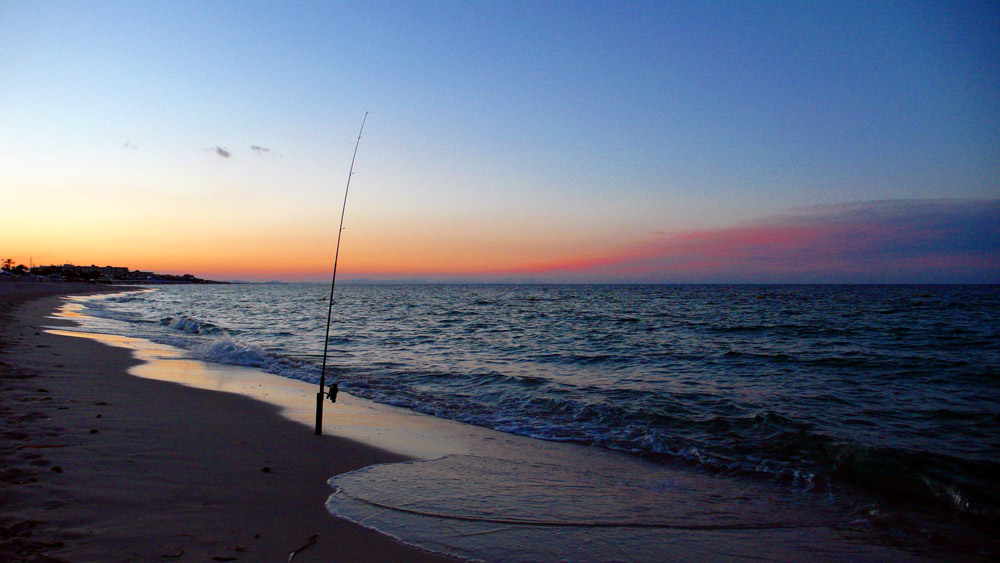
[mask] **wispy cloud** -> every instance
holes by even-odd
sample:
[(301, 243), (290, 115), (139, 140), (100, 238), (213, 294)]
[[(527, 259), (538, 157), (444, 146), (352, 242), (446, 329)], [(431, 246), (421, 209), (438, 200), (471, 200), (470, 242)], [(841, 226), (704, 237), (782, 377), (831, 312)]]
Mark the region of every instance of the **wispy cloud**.
[(271, 152), (269, 148), (267, 148), (255, 145), (251, 145), (250, 149), (255, 152), (259, 155), (265, 155)]
[(224, 148), (220, 146), (217, 146), (212, 149), (215, 153), (224, 158), (230, 158), (231, 154), (229, 150)]
[(606, 256), (567, 259), (563, 262), (528, 266), (518, 271), (523, 274), (534, 273), (570, 279), (613, 279), (626, 281), (711, 282), (1000, 282), (1000, 199), (981, 200), (916, 200), (872, 201), (797, 209), (772, 218), (729, 228), (684, 232), (656, 232), (647, 240)]

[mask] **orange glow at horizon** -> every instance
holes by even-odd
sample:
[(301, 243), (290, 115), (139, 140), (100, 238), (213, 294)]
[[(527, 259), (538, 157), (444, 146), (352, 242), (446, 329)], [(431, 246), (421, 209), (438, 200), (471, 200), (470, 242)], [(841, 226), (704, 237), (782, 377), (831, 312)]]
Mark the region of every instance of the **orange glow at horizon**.
[[(996, 259), (987, 253), (983, 259), (963, 259), (962, 240), (979, 240), (992, 223), (979, 216), (996, 208), (995, 201), (954, 202), (949, 200), (874, 202), (817, 208), (803, 215), (781, 216), (749, 224), (694, 230), (660, 231), (638, 236), (630, 226), (580, 215), (542, 216), (533, 211), (520, 213), (484, 205), (458, 213), (433, 206), (414, 214), (376, 189), (356, 199), (345, 223), (337, 277), (395, 279), (418, 278), (534, 279), (557, 280), (714, 279), (736, 271), (767, 277), (815, 271), (832, 279), (859, 264), (877, 264), (897, 248), (950, 265), (957, 271), (990, 271)], [(84, 181), (73, 189), (40, 185), (18, 191), (5, 204), (26, 212), (10, 213), (0, 225), (0, 253), (18, 263), (108, 265), (168, 274), (192, 274), (205, 279), (311, 281), (327, 280), (332, 272), (336, 243), (336, 223), (332, 218), (330, 199), (305, 195), (277, 197), (268, 192), (197, 191), (189, 186), (184, 193), (130, 190), (120, 186), (101, 193)], [(920, 263), (893, 257), (894, 263), (917, 269)], [(965, 239), (954, 235), (972, 229)]]
[[(284, 224), (235, 228), (231, 223), (225, 228), (193, 222), (187, 228), (149, 225), (127, 220), (105, 221), (96, 229), (86, 221), (65, 220), (57, 225), (40, 228), (27, 222), (11, 230), (12, 236), (5, 236), (4, 252), (19, 263), (42, 265), (67, 263), (124, 266), (131, 269), (176, 274), (190, 273), (199, 277), (215, 279), (282, 280), (321, 280), (329, 277), (333, 267), (336, 239), (326, 226), (304, 225), (296, 229)], [(461, 228), (418, 229), (411, 225), (390, 230), (374, 226), (345, 231), (338, 261), (338, 276), (362, 277), (474, 276), (523, 271), (526, 264), (557, 263), (582, 253), (581, 243), (556, 236), (533, 238), (531, 233), (505, 240), (494, 231), (463, 232)]]

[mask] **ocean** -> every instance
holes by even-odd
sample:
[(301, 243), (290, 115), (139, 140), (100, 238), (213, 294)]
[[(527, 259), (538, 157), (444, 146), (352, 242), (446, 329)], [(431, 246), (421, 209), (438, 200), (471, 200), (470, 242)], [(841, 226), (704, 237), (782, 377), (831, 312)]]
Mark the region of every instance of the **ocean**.
[[(711, 483), (762, 490), (823, 512), (827, 528), (857, 544), (887, 546), (912, 556), (987, 558), (1000, 554), (995, 537), (1000, 525), (1000, 286), (833, 285), (342, 285), (335, 290), (327, 377), (350, 395), (546, 443), (575, 445), (573, 452), (590, 452), (605, 465), (629, 467), (630, 475), (667, 470)], [(81, 300), (90, 319), (84, 330), (144, 338), (176, 347), (201, 360), (249, 367), (313, 383), (319, 376), (329, 287), (321, 284), (167, 285)], [(652, 497), (621, 510), (619, 504), (604, 504), (591, 516), (557, 514), (539, 505), (534, 514), (513, 516), (501, 499), (471, 511), (452, 498), (422, 517), (510, 526), (601, 528), (611, 546), (629, 533), (638, 546), (648, 544), (657, 504), (677, 501), (643, 487)], [(578, 491), (595, 490), (594, 472), (561, 473), (541, 464), (531, 477), (510, 460), (488, 461), (473, 456), (421, 467), (419, 476), (381, 467), (341, 479), (353, 499), (370, 485), (364, 510), (391, 507), (394, 499), (373, 500), (377, 482), (424, 481), (439, 471), (511, 481), (516, 474), (533, 490), (556, 490), (568, 479), (577, 485), (560, 495), (583, 494), (578, 505), (594, 508), (594, 499)], [(513, 553), (476, 544), (447, 548), (439, 537), (411, 540), (432, 549), (485, 560), (579, 559), (578, 552)], [(386, 531), (398, 536), (433, 524)], [(684, 529), (684, 525), (663, 520), (663, 529)], [(656, 556), (655, 549), (634, 557), (637, 561)], [(705, 530), (720, 519), (703, 518)], [(530, 546), (537, 537), (517, 540)]]

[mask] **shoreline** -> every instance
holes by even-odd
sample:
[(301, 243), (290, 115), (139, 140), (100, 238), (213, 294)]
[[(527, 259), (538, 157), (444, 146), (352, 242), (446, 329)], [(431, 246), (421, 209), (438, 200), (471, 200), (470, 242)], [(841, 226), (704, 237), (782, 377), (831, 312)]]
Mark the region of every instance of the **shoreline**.
[(30, 284), (30, 291), (3, 290), (0, 360), (4, 444), (0, 461), (0, 497), (5, 508), (0, 515), (0, 557), (6, 560), (128, 561), (173, 558), (192, 560), (286, 560), (296, 549), (295, 561), (451, 561), (329, 514), (323, 503), (334, 492), (326, 482), (329, 476), (408, 458), (345, 439), (327, 435), (318, 437), (280, 415), (275, 407), (232, 393), (202, 390), (130, 375), (127, 370), (141, 363), (128, 351), (91, 340), (46, 333), (40, 327), (70, 323), (48, 317), (60, 303), (60, 295), (121, 291), (121, 287), (70, 286), (62, 284)]
[[(312, 435), (315, 385), (249, 368), (193, 360), (180, 350), (143, 339), (69, 330), (79, 305), (50, 297), (24, 304), (0, 334), (8, 342), (0, 359), (43, 374), (16, 387), (3, 382), (4, 436), (14, 436), (13, 448), (3, 445), (3, 505), (21, 506), (9, 493), (33, 489), (31, 511), (0, 511), (0, 558), (18, 553), (7, 547), (27, 544), (31, 554), (81, 561), (150, 560), (194, 555), (196, 560), (283, 560), (319, 532), (319, 540), (295, 557), (295, 561), (370, 560), (447, 561), (449, 556), (501, 561), (542, 560), (741, 560), (749, 557), (795, 562), (808, 552), (817, 560), (857, 559), (883, 561), (936, 559), (933, 554), (909, 552), (904, 544), (881, 544), (866, 525), (852, 521), (849, 507), (812, 498), (780, 485), (701, 474), (648, 463), (622, 453), (519, 436), (366, 401), (343, 392), (321, 438)], [(14, 420), (30, 432), (7, 425), (9, 407), (19, 400), (41, 417)], [(19, 462), (12, 467), (16, 488), (7, 481), (8, 458)], [(120, 391), (124, 384), (129, 396), (109, 399), (107, 389)], [(64, 482), (71, 473), (77, 480), (67, 489)]]

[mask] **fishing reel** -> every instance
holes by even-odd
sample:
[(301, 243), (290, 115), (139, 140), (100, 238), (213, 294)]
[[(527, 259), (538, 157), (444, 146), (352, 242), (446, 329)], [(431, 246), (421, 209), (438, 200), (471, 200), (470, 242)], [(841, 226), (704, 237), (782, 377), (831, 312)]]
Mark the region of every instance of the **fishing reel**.
[(337, 395), (339, 391), (339, 386), (336, 382), (331, 384), (327, 393), (326, 392), (326, 396), (330, 401), (332, 403), (336, 403)]

